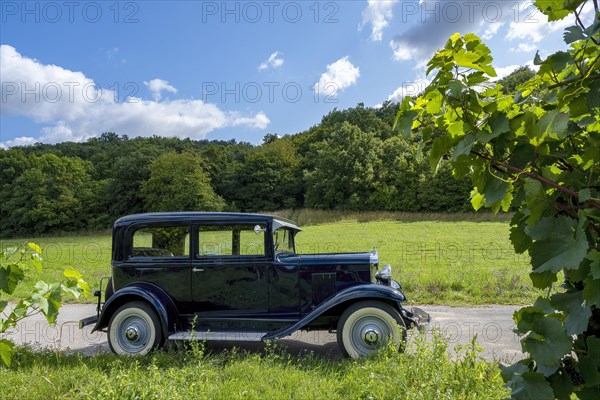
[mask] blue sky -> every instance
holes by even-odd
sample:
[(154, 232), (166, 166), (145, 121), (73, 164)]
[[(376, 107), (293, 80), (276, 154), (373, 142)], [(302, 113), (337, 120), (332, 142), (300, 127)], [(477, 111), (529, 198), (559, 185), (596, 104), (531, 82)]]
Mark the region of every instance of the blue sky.
[(135, 136), (169, 136), (246, 141), (258, 144), (266, 133), (291, 134), (308, 129), (334, 108), (345, 109), (361, 102), (370, 107), (420, 91), (426, 84), (425, 61), (455, 32), (480, 34), (490, 46), (500, 75), (505, 75), (518, 66), (530, 63), (537, 49), (542, 56), (565, 47), (561, 31), (573, 21), (547, 22), (547, 18), (529, 6), (530, 2), (508, 1), (397, 0), (356, 1), (207, 1), (41, 2), (1, 1), (0, 40), (0, 80), (2, 85), (0, 117), (0, 147), (41, 142), (81, 141), (108, 131)]

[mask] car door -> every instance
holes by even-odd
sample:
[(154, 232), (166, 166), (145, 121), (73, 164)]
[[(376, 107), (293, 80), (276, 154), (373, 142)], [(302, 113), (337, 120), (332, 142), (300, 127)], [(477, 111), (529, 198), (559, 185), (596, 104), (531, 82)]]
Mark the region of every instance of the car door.
[(213, 223), (195, 225), (195, 254), (192, 261), (192, 296), (196, 313), (201, 317), (211, 317), (218, 318), (266, 316), (269, 312), (268, 273), (269, 259), (266, 250), (266, 223), (223, 224)]

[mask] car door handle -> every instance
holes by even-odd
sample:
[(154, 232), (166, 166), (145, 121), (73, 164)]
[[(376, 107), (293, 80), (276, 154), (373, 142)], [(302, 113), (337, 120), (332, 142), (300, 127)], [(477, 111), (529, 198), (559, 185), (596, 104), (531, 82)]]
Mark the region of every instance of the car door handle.
[(195, 267), (191, 270), (194, 272), (203, 272), (206, 270), (203, 268)]

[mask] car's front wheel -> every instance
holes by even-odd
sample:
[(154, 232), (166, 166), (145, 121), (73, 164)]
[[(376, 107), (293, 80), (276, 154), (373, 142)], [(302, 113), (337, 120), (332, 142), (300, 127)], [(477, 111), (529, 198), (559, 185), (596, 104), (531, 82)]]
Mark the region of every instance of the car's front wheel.
[(152, 307), (144, 302), (136, 301), (122, 305), (111, 317), (108, 328), (108, 342), (111, 349), (115, 354), (122, 355), (145, 355), (162, 343), (162, 332), (160, 328), (160, 322), (156, 313)]
[(337, 331), (337, 339), (340, 349), (344, 355), (354, 358), (358, 358), (370, 355), (387, 346), (391, 342), (398, 350), (406, 339), (406, 326), (399, 312), (389, 304), (377, 301), (361, 301), (350, 306), (343, 313), (338, 322)]

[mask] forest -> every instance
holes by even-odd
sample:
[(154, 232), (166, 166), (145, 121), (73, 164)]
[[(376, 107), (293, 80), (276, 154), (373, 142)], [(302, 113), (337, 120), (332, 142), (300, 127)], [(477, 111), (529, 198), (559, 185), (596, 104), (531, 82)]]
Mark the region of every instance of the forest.
[[(69, 142), (0, 149), (0, 237), (10, 237), (108, 229), (116, 218), (133, 213), (159, 211), (228, 211), (259, 212), (304, 208), (362, 211), (369, 210), (419, 212), (452, 212), (472, 210), (469, 199), (472, 186), (469, 178), (455, 180), (447, 163), (442, 162), (434, 175), (427, 158), (428, 148), (419, 148), (420, 139), (417, 134), (402, 136), (392, 129), (398, 108), (398, 103), (387, 102), (375, 109), (361, 104), (346, 110), (333, 110), (316, 125), (303, 132), (292, 135), (265, 134), (261, 145), (235, 141), (213, 141), (158, 137), (135, 137), (107, 132), (81, 143)], [(534, 73), (525, 66), (500, 81), (508, 93)]]

